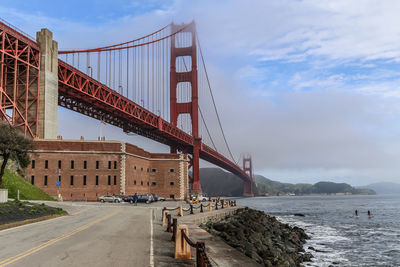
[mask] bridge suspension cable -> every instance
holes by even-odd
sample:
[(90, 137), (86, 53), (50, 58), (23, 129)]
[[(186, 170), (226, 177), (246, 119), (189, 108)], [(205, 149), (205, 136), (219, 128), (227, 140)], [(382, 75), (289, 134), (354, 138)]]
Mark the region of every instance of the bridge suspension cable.
[[(135, 102), (166, 120), (170, 122), (170, 79), (169, 75), (171, 55), (171, 45), (170, 38), (175, 38), (176, 46), (183, 48), (191, 46), (192, 38), (185, 30), (187, 25), (174, 30), (168, 25), (152, 33), (133, 40), (116, 44), (89, 49), (73, 50), (63, 50), (59, 51), (60, 56), (65, 58), (67, 62), (91, 77), (111, 88), (123, 96)], [(208, 88), (222, 136), (230, 157), (237, 164), (228, 143), (224, 132), (207, 71), (199, 39), (196, 40), (200, 49), (200, 57), (204, 76), (198, 81)], [(190, 103), (192, 98), (190, 82), (182, 82), (177, 84), (177, 103)], [(187, 114), (182, 114), (178, 116), (177, 126), (187, 133), (192, 134), (191, 116)], [(190, 57), (177, 57), (176, 66), (176, 72), (187, 72), (191, 70), (192, 64)], [(216, 145), (206, 122), (204, 114), (199, 105), (199, 113), (211, 145), (217, 151)]]
[(199, 112), (202, 120), (205, 126), (206, 131), (209, 137), (211, 142), (214, 149), (218, 152), (218, 151), (217, 147), (216, 147), (214, 142), (212, 138), (209, 130), (206, 123), (202, 112), (200, 106), (199, 107)]
[(59, 52), (60, 58), (87, 75), (117, 92), (121, 95), (136, 103), (166, 120), (169, 121), (170, 97), (169, 93), (170, 45), (170, 38), (184, 30), (186, 25), (176, 30), (172, 31), (170, 25), (168, 25), (150, 34), (127, 42), (90, 49), (72, 50), (63, 50)]
[[(73, 50), (62, 50), (58, 51), (58, 54), (67, 54), (82, 53), (95, 52), (108, 51), (119, 50), (137, 47), (144, 46), (164, 40), (169, 38), (181, 32), (186, 28), (184, 27), (183, 27), (176, 31), (165, 36), (161, 37), (160, 37), (155, 40), (154, 39), (150, 41), (144, 42), (137, 44), (133, 44), (133, 43), (141, 41), (145, 39), (149, 40), (150, 38), (167, 29), (170, 25), (166, 25), (166, 26), (156, 31), (151, 34), (145, 36), (129, 41), (118, 44), (101, 47), (89, 49)], [(130, 44), (132, 45), (127, 45)]]
[(200, 55), (200, 56), (205, 73), (205, 75), (209, 90), (212, 100), (213, 105), (217, 118), (220, 129), (226, 146), (232, 160), (237, 164), (239, 163), (235, 160), (235, 159), (228, 144), (222, 125), (221, 121), (216, 105), (212, 89), (209, 78), (203, 55), (199, 39), (197, 37), (197, 42), (199, 47)]

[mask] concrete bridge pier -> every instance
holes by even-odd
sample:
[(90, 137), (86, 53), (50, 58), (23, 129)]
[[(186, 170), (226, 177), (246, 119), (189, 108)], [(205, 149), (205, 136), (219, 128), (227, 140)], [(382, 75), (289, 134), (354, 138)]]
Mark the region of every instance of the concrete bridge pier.
[(38, 137), (44, 139), (56, 139), (58, 130), (58, 43), (54, 41), (52, 32), (47, 29), (42, 29), (36, 35), (37, 42), (39, 43), (41, 52), (40, 63), (39, 101), (38, 122)]

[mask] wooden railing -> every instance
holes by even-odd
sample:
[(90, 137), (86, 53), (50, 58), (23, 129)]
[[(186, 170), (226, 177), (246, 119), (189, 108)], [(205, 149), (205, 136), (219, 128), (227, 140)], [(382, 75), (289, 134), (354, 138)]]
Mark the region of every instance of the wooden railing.
[[(167, 212), (178, 211), (179, 216), (183, 216), (183, 212), (188, 212), (189, 215), (194, 214), (197, 209), (201, 213), (205, 212), (206, 207), (208, 211), (213, 209), (218, 210), (218, 208), (223, 209), (227, 207), (232, 207), (236, 206), (236, 201), (217, 200), (213, 203), (209, 203), (205, 206), (202, 202), (201, 204), (196, 206), (191, 203), (188, 208), (184, 209), (180, 206), (175, 208), (168, 208), (164, 207), (162, 211), (162, 217), (163, 223), (166, 227), (166, 232), (172, 233), (171, 239), (176, 245), (176, 249), (184, 250), (185, 244), (189, 245), (191, 247), (196, 249), (196, 267), (211, 267), (212, 265), (207, 255), (204, 242), (195, 242), (189, 238), (188, 233), (186, 233), (184, 229), (181, 229), (178, 236), (178, 219), (176, 218), (172, 218), (172, 215)], [(179, 236), (180, 240), (177, 240)], [(180, 245), (177, 245), (178, 241)], [(190, 255), (187, 257), (190, 258)]]

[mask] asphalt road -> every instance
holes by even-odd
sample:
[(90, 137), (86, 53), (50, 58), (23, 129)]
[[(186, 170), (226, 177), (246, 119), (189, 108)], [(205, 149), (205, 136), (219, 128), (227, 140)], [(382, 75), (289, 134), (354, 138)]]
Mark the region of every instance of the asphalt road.
[(153, 218), (152, 209), (146, 207), (118, 204), (87, 204), (64, 206), (71, 215), (0, 231), (0, 266), (47, 266), (51, 267), (76, 266), (154, 266), (153, 251)]

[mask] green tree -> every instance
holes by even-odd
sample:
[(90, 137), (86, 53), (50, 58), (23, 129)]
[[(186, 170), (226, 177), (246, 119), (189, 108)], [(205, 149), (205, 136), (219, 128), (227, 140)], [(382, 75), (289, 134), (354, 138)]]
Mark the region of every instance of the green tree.
[(8, 160), (14, 160), (19, 163), (22, 168), (26, 168), (30, 162), (28, 152), (33, 149), (33, 142), (31, 138), (26, 137), (20, 133), (14, 128), (7, 123), (0, 121), (0, 155), (3, 160), (0, 171), (0, 185), (2, 185), (2, 179)]

